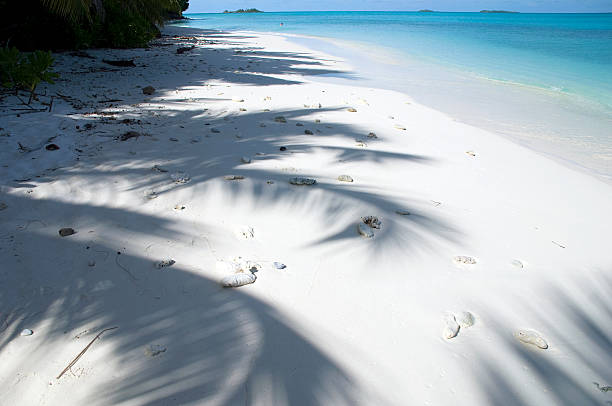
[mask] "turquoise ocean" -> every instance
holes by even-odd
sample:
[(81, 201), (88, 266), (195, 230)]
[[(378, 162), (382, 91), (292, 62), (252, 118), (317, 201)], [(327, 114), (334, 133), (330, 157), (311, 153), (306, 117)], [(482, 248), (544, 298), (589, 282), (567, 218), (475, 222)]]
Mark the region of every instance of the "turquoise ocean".
[(409, 12), (293, 12), (289, 13), (227, 14), (185, 14), (189, 19), (176, 24), (193, 28), (248, 31), (285, 34), (291, 40), (345, 59), (356, 69), (350, 75), (331, 75), (317, 79), (398, 90), (406, 93), (418, 102), (446, 113), (461, 121), (505, 135), (546, 155), (579, 167), (608, 181), (612, 181), (612, 14), (553, 14)]

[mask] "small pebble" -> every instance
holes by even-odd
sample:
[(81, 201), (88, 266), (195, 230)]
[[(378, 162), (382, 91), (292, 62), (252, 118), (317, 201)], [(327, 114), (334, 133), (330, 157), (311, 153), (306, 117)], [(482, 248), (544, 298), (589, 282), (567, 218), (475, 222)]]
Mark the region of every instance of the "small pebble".
[(171, 179), (176, 183), (183, 184), (188, 182), (191, 180), (189, 175), (187, 173), (180, 171), (171, 174)]
[(313, 135), (313, 132), (310, 130), (306, 130), (303, 132), (307, 135)]
[(468, 256), (458, 256), (454, 257), (454, 259), (455, 262), (461, 264), (467, 264), (472, 265), (477, 263), (476, 259)]
[(368, 138), (372, 138), (374, 139), (378, 138), (376, 134), (373, 132), (371, 132), (368, 134)]
[(59, 235), (62, 237), (64, 237), (72, 235), (76, 233), (76, 231), (72, 228), (61, 228), (59, 231)]
[(150, 357), (154, 357), (166, 352), (167, 348), (161, 345), (148, 345), (150, 346), (146, 347), (144, 351), (146, 355)]
[(460, 327), (456, 320), (454, 315), (450, 314), (447, 314), (444, 319), (445, 325), (443, 332), (443, 334), (444, 338), (449, 339), (456, 337), (459, 331)]
[(219, 130), (215, 128), (211, 128), (211, 132), (214, 133), (220, 133), (220, 130)]
[(286, 147), (282, 146), (278, 149), (281, 151), (285, 151), (288, 149)]
[(248, 111), (247, 110), (246, 108), (240, 108), (239, 111), (244, 112)]
[(303, 127), (303, 124), (301, 123), (296, 123), (296, 126), (301, 127)]
[(145, 197), (146, 198), (150, 200), (157, 198), (159, 196), (156, 191), (149, 189), (148, 189), (143, 192), (143, 193)]
[(224, 277), (221, 281), (221, 285), (224, 287), (238, 287), (254, 283), (257, 278), (254, 274), (250, 273), (238, 273), (234, 274)]
[(90, 267), (94, 267), (96, 263), (95, 262), (94, 260), (90, 260), (88, 263), (89, 268)]
[(459, 314), (456, 319), (459, 324), (462, 328), (467, 328), (473, 326), (475, 323), (475, 318), (473, 314), (469, 312), (465, 311)]
[(145, 86), (147, 87), (142, 88), (142, 93), (146, 95), (150, 95), (154, 94), (156, 89), (154, 87), (150, 86)]
[(398, 215), (406, 216), (411, 214), (412, 213), (407, 210), (402, 209), (399, 209), (395, 210), (395, 213), (400, 214)]
[(305, 185), (314, 185), (316, 182), (316, 180), (311, 178), (299, 177), (294, 177), (289, 180), (290, 185), (291, 184), (300, 186)]
[(287, 122), (285, 117), (281, 116), (278, 116), (274, 118), (274, 121), (280, 123), (285, 123)]
[(8, 206), (6, 203), (2, 202), (0, 202), (0, 211), (4, 210), (9, 207)]
[(25, 329), (21, 331), (20, 335), (23, 336), (29, 336), (33, 334), (33, 331), (30, 329)]
[(227, 175), (229, 176), (224, 176), (224, 179), (227, 180), (240, 180), (244, 179), (244, 176), (238, 175)]
[(548, 349), (548, 344), (544, 338), (538, 333), (532, 330), (520, 330), (515, 332), (514, 336), (520, 341), (526, 344), (533, 345), (541, 349)]
[(511, 263), (512, 265), (520, 269), (523, 269), (524, 267), (523, 263), (521, 261), (514, 259), (516, 260), (512, 260)]
[(352, 182), (354, 181), (352, 177), (348, 175), (339, 175), (337, 179), (342, 182)]
[(51, 151), (59, 150), (61, 148), (58, 145), (54, 144), (50, 144), (46, 146), (45, 149)]
[(358, 111), (354, 108), (348, 108), (347, 111), (350, 112), (356, 112)]
[(162, 173), (164, 173), (168, 172), (168, 170), (164, 168), (159, 166), (160, 165), (154, 165), (152, 168), (152, 170)]
[(382, 224), (378, 218), (374, 216), (367, 216), (362, 218), (363, 223), (372, 228), (379, 229), (380, 229)]
[(174, 206), (173, 210), (177, 211), (181, 211), (185, 209), (185, 206), (178, 204)]
[(244, 156), (242, 157), (241, 158), (241, 162), (247, 164), (251, 163), (251, 158), (249, 157)]
[(372, 228), (362, 222), (361, 221), (358, 225), (358, 230), (359, 234), (363, 236), (363, 237), (370, 238), (374, 237), (374, 233), (372, 230)]

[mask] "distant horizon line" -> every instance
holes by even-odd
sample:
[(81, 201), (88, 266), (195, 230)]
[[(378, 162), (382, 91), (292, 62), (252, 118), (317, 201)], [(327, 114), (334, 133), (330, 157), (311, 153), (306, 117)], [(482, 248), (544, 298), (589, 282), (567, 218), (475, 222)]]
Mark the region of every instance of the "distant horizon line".
[[(493, 10), (486, 9), (475, 11), (453, 11), (435, 10), (424, 9), (420, 10), (304, 10), (282, 11), (267, 11), (261, 10), (262, 13), (291, 13), (314, 12), (424, 12), (421, 10), (430, 10), (426, 12), (445, 13), (480, 13), (485, 10), (488, 11), (503, 11), (500, 13), (489, 13), (492, 14), (612, 14), (612, 11), (590, 12), (545, 12), (505, 10)], [(185, 12), (182, 14), (228, 14), (221, 11), (200, 11), (198, 12)], [(258, 14), (256, 13), (248, 13), (251, 14)], [(508, 13), (503, 13), (505, 11)]]

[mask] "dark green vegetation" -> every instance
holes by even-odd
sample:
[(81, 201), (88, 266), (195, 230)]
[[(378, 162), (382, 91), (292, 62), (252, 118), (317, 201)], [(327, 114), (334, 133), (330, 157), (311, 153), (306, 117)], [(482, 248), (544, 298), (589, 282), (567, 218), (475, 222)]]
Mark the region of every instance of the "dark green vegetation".
[(0, 0), (0, 46), (15, 46), (22, 50), (44, 49), (49, 50), (101, 47), (127, 48), (144, 46), (153, 38), (159, 34), (158, 26), (168, 19), (181, 18), (182, 12), (188, 8), (188, 0), (13, 0)]
[(515, 11), (497, 10), (481, 10), (480, 13), (519, 13)]
[(250, 8), (252, 9), (240, 9), (233, 11), (226, 10), (222, 13), (261, 13), (264, 11), (261, 11), (255, 8)]
[(423, 9), (419, 10), (419, 12), (434, 12), (434, 10), (426, 9)]
[(38, 84), (42, 81), (53, 83), (53, 80), (59, 76), (50, 69), (53, 62), (53, 58), (50, 51), (37, 51), (29, 53), (20, 53), (16, 47), (10, 48), (0, 48), (0, 83), (3, 87), (17, 91), (20, 90), (27, 90), (30, 94), (28, 105), (31, 101), (35, 90)]

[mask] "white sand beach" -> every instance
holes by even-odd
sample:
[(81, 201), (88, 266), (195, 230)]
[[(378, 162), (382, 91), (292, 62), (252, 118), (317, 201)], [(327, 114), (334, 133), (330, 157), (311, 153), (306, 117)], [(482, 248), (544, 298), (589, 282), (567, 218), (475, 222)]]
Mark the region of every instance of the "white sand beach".
[[(168, 27), (150, 49), (89, 50), (87, 55), (55, 54), (60, 79), (53, 85), (41, 85), (33, 108), (52, 110), (34, 112), (6, 94), (0, 104), (0, 405), (603, 405), (612, 401), (612, 186), (494, 134), (465, 124), (415, 102), (405, 93), (316, 81), (319, 75), (349, 75), (355, 69), (336, 57), (304, 48), (279, 35), (213, 31)], [(219, 281), (237, 271), (254, 283), (225, 289)], [(103, 329), (116, 328), (103, 333), (60, 378), (56, 378)], [(102, 60), (134, 60), (134, 67), (113, 67)], [(291, 185), (292, 178), (316, 179), (313, 185)], [(72, 228), (76, 233), (61, 237), (61, 228)]]

